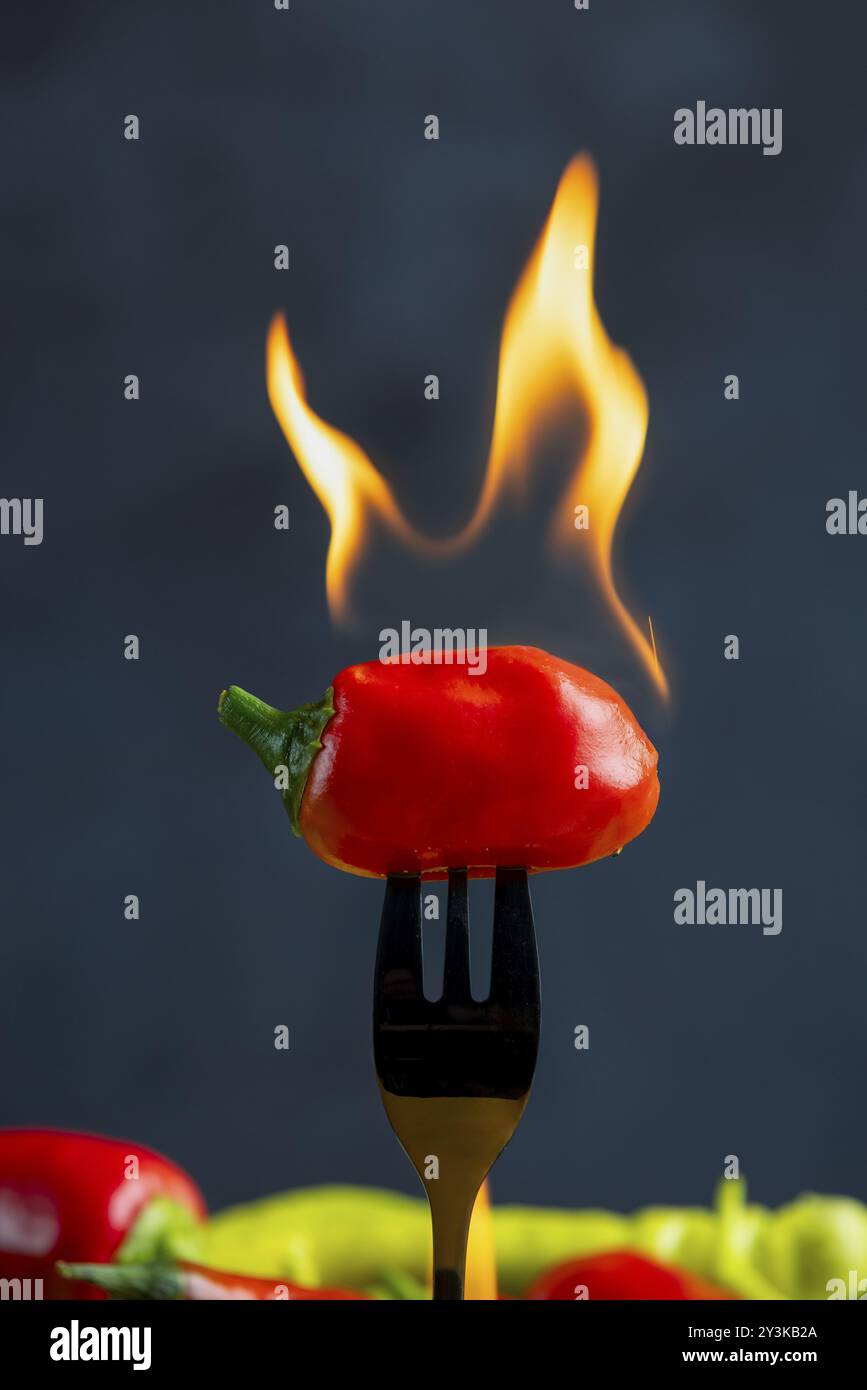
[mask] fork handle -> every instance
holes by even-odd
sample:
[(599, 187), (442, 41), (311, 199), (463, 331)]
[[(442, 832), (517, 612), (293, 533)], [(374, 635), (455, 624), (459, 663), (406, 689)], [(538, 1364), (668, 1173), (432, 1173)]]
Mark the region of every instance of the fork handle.
[(436, 1268), (434, 1272), (433, 1289), (433, 1301), (464, 1301), (464, 1282), (462, 1274), (456, 1269), (444, 1268)]
[(445, 1188), (434, 1193), (429, 1189), (433, 1234), (433, 1301), (463, 1301), (469, 1228), (478, 1188), (471, 1193), (456, 1194)]

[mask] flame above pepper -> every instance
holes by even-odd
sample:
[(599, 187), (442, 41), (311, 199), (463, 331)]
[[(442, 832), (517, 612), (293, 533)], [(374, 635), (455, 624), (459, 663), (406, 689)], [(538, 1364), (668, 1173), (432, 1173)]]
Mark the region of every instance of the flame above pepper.
[[(563, 174), (545, 226), (509, 304), (501, 339), (496, 403), (491, 446), (483, 485), (473, 514), (458, 534), (440, 541), (426, 536), (409, 525), (383, 476), (356, 442), (319, 418), (307, 402), (303, 377), (282, 314), (273, 318), (267, 340), (267, 382), (270, 402), (294, 455), (331, 521), (331, 534), (326, 565), (326, 587), (330, 611), (337, 622), (346, 618), (351, 576), (363, 550), (371, 518), (376, 517), (408, 545), (432, 555), (447, 555), (468, 546), (486, 526), (507, 484), (526, 481), (531, 461), (531, 447), (544, 425), (564, 403), (579, 402), (587, 421), (587, 440), (551, 521), (550, 540), (555, 551), (573, 556), (588, 545), (606, 599), (661, 695), (668, 696), (668, 683), (657, 656), (655, 638), (649, 641), (618, 595), (612, 571), (612, 544), (618, 517), (642, 458), (648, 422), (648, 403), (643, 384), (628, 355), (609, 341), (592, 296), (599, 181), (591, 158), (582, 154), (571, 161)], [(587, 529), (575, 530), (576, 507), (587, 507)]]

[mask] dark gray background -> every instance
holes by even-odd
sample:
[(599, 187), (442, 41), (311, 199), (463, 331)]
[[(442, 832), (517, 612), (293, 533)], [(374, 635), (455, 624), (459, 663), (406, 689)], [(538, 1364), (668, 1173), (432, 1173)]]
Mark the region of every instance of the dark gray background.
[[(294, 1185), (337, 1180), (416, 1188), (381, 1112), (370, 1059), (368, 1012), (381, 887), (325, 868), (296, 840), (263, 771), (214, 716), (219, 688), (233, 680), (284, 706), (315, 698), (342, 665), (375, 655), (379, 627), (401, 621), (488, 626), (491, 641), (529, 641), (589, 665), (620, 688), (661, 750), (663, 798), (654, 824), (619, 860), (534, 881), (543, 973), (544, 1035), (537, 1084), (521, 1130), (494, 1174), (496, 1199), (613, 1206), (708, 1200), (726, 1154), (737, 1153), (757, 1199), (778, 1203), (807, 1188), (867, 1195), (865, 1110), (864, 581), (867, 539), (826, 536), (825, 501), (864, 482), (865, 26), (852, 5), (623, 0), (576, 14), (570, 0), (296, 1), (285, 15), (269, 2), (165, 4), (19, 6), (3, 44), (4, 495), (45, 497), (44, 545), (2, 537), (4, 810), (1, 1121), (96, 1128), (154, 1144), (189, 1166), (215, 1205)], [(640, 620), (652, 613), (675, 694), (666, 713), (585, 580), (549, 560), (543, 539), (558, 476), (546, 473), (523, 514), (506, 505), (488, 537), (454, 569), (435, 568), (383, 540), (359, 577), (357, 631), (334, 632), (323, 600), (327, 520), (290, 455), (264, 397), (264, 337), (271, 312), (285, 307), (316, 409), (367, 447), (416, 524), (442, 534), (469, 514), (487, 455), (501, 317), (569, 157), (583, 147), (597, 158), (602, 194), (597, 295), (609, 333), (630, 351), (650, 391), (647, 457), (617, 533), (617, 572)], [(672, 112), (697, 101), (784, 108), (783, 153), (674, 146)], [(672, 894), (701, 877), (711, 885), (784, 888), (784, 929), (675, 927)], [(141, 374), (142, 401), (122, 400), (125, 373)], [(442, 401), (423, 401), (423, 376), (440, 373)], [(725, 373), (740, 373), (741, 402), (723, 401)], [(123, 896), (141, 894), (141, 922), (124, 921)], [(289, 535), (271, 527), (276, 502), (292, 509)], [(741, 662), (722, 660), (725, 634), (740, 634)], [(573, 1051), (575, 1024), (591, 1025), (591, 1052)], [(288, 242), (291, 271), (273, 271), (273, 245)], [(141, 661), (123, 661), (122, 638), (140, 634)], [(427, 112), (442, 120), (438, 145), (421, 138)], [(138, 145), (121, 138), (128, 112), (143, 123)], [(276, 1023), (292, 1030), (288, 1055), (271, 1045)]]

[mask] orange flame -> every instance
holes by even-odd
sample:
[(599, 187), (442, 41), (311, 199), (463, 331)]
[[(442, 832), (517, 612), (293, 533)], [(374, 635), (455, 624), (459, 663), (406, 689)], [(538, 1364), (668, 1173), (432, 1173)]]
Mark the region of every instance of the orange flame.
[[(641, 460), (648, 422), (648, 404), (642, 381), (627, 354), (610, 343), (593, 300), (593, 272), (599, 184), (591, 158), (579, 155), (564, 171), (546, 224), (509, 304), (502, 334), (492, 441), (485, 478), (474, 513), (458, 534), (444, 541), (431, 540), (409, 526), (382, 475), (356, 443), (320, 419), (307, 404), (302, 374), (293, 353), (282, 314), (272, 320), (267, 344), (267, 382), (271, 405), (298, 462), (330, 518), (331, 534), (326, 569), (326, 587), (331, 614), (340, 621), (346, 614), (350, 577), (362, 551), (370, 519), (375, 515), (408, 544), (440, 556), (467, 546), (484, 528), (507, 484), (527, 480), (533, 439), (561, 404), (578, 400), (587, 417), (587, 442), (552, 520), (551, 543), (557, 551), (574, 555), (581, 542), (588, 544), (606, 599), (661, 694), (668, 697), (668, 683), (656, 653), (655, 639), (649, 642), (617, 593), (612, 571), (612, 544), (618, 517)], [(587, 529), (576, 529), (577, 508)]]
[(268, 395), (275, 414), (301, 468), (332, 522), (326, 566), (326, 591), (332, 616), (338, 619), (346, 616), (350, 575), (360, 556), (371, 512), (380, 515), (406, 542), (428, 548), (425, 538), (416, 533), (403, 518), (389, 487), (360, 446), (316, 415), (306, 401), (303, 375), (291, 348), (285, 319), (278, 313), (270, 325), (266, 350)]

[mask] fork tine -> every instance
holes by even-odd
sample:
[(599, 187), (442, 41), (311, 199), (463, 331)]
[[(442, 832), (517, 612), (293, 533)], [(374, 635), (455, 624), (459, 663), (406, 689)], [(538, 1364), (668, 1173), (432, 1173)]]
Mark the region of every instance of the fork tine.
[(419, 875), (390, 875), (387, 880), (380, 927), (375, 972), (374, 1010), (377, 1015), (382, 1007), (396, 1001), (420, 998), (422, 994), (421, 882)]
[(500, 1010), (505, 1009), (526, 1026), (538, 1027), (540, 1008), (538, 961), (532, 909), (526, 869), (498, 868), (496, 874), (491, 979), (489, 1002)]
[(443, 997), (448, 999), (450, 1003), (469, 1002), (471, 997), (469, 962), (469, 932), (467, 890), (467, 870), (449, 870), (448, 885), (447, 926), (445, 946), (444, 985)]

